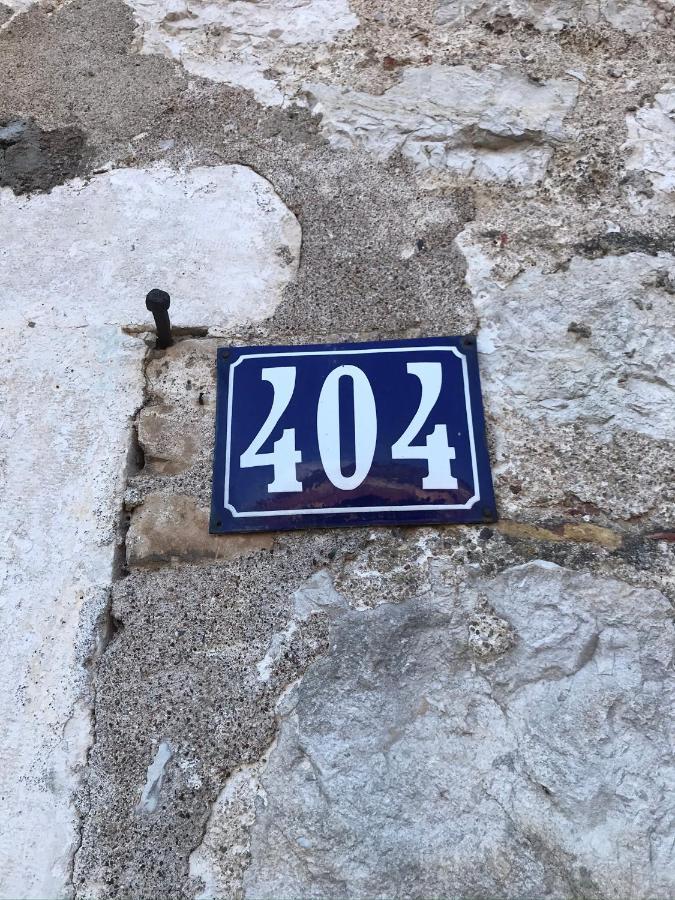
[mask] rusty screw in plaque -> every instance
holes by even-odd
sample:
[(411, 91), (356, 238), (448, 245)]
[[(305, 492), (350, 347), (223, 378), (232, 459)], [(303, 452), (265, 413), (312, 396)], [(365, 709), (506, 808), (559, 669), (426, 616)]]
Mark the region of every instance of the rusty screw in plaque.
[(170, 320), (168, 311), (170, 306), (170, 295), (165, 291), (158, 289), (153, 289), (146, 295), (146, 306), (148, 310), (152, 312), (155, 321), (157, 337), (156, 346), (157, 349), (165, 349), (173, 345)]

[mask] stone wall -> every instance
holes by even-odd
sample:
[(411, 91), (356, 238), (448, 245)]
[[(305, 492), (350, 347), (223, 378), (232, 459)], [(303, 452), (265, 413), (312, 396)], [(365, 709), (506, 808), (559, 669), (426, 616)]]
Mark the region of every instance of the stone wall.
[[(6, 1), (0, 4), (0, 208), (4, 410), (0, 422), (0, 587), (4, 624), (1, 771), (0, 897), (108, 898), (343, 897), (666, 898), (673, 896), (672, 656), (675, 223), (675, 5), (669, 0), (603, 2), (376, 0)], [(244, 536), (208, 536), (217, 346), (468, 334), (477, 333), (499, 519), (495, 526), (353, 529)], [(143, 300), (151, 286), (170, 290), (177, 343), (156, 351)]]

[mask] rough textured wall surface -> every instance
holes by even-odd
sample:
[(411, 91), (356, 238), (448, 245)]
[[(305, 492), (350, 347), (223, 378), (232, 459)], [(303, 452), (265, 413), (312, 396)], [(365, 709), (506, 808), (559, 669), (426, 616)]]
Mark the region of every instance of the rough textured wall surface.
[[(0, 275), (3, 405), (0, 421), (0, 603), (2, 632), (0, 897), (155, 898), (401, 897), (670, 898), (675, 892), (675, 775), (669, 742), (673, 704), (673, 444), (675, 256), (675, 10), (671, 0), (599, 2), (532, 0), (211, 0), (0, 0)], [(371, 529), (210, 538), (207, 524), (218, 345), (409, 337), (474, 332), (477, 336), (500, 522), (491, 527)], [(178, 341), (167, 351), (155, 350), (143, 298), (152, 286), (170, 290)]]

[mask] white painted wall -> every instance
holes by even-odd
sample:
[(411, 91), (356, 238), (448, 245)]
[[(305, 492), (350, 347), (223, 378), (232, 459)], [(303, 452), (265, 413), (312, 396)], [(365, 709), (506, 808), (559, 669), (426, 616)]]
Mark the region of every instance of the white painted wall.
[(301, 228), (264, 178), (241, 166), (224, 166), (177, 173), (161, 166), (146, 170), (119, 170), (55, 188), (50, 194), (18, 199), (10, 190), (0, 191), (3, 240), (0, 250), (0, 382), (3, 386), (0, 419), (0, 608), (0, 720), (4, 725), (0, 756), (0, 898), (63, 897), (77, 839), (77, 820), (71, 798), (92, 737), (83, 660), (92, 650), (96, 617), (104, 607), (112, 573), (116, 521), (120, 510), (131, 421), (142, 399), (143, 340), (123, 334), (122, 325), (152, 321), (143, 301), (149, 288), (162, 287), (172, 294), (172, 321), (178, 325), (226, 326), (264, 318), (274, 310), (296, 267), (277, 251), (285, 245), (297, 261)]

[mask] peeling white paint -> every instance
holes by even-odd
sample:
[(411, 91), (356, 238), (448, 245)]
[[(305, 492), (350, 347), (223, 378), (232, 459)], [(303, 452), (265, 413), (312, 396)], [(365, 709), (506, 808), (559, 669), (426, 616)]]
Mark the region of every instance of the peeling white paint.
[(0, 660), (2, 743), (0, 747), (0, 820), (11, 825), (0, 830), (0, 897), (63, 897), (77, 837), (77, 821), (71, 801), (91, 738), (83, 660), (92, 649), (96, 617), (105, 606), (111, 580), (117, 521), (124, 489), (130, 422), (142, 399), (143, 340), (122, 333), (121, 325), (151, 321), (143, 300), (149, 287), (164, 287), (172, 294), (172, 321), (177, 325), (222, 327), (268, 316), (280, 301), (284, 287), (294, 276), (300, 247), (300, 226), (267, 182), (246, 167), (223, 166), (178, 173), (160, 166), (145, 170), (118, 170), (55, 188), (50, 194), (18, 198), (8, 189), (0, 191), (3, 240), (0, 249), (0, 296), (2, 300), (0, 375), (4, 393), (0, 421), (0, 596), (3, 650)]
[(323, 84), (306, 84), (306, 92), (312, 114), (321, 115), (321, 129), (333, 146), (347, 149), (361, 146), (383, 161), (398, 151), (413, 161), (418, 170), (448, 170), (480, 180), (533, 184), (543, 177), (555, 144), (564, 140), (563, 120), (576, 103), (578, 84), (570, 79), (556, 79), (539, 85), (518, 73), (493, 64), (478, 72), (467, 66), (434, 66), (404, 69), (400, 82), (380, 96)]
[(163, 782), (166, 766), (173, 756), (170, 744), (165, 741), (161, 741), (152, 762), (147, 770), (147, 777), (142, 792), (138, 807), (139, 812), (151, 814), (156, 811)]
[[(261, 103), (278, 106), (293, 89), (293, 71), (281, 63), (282, 53), (289, 47), (321, 45), (332, 41), (342, 32), (355, 28), (359, 21), (352, 13), (347, 0), (125, 0), (132, 8), (138, 24), (138, 35), (142, 52), (167, 56), (178, 61), (192, 74), (252, 90)], [(281, 69), (272, 76), (269, 71), (279, 65)]]
[[(272, 313), (298, 264), (300, 225), (267, 181), (243, 166), (200, 167), (181, 173), (161, 164), (145, 170), (119, 169), (94, 177), (89, 183), (77, 179), (44, 195), (16, 199), (8, 189), (0, 193), (0, 214), (6, 226), (1, 250), (4, 272), (3, 288), (21, 301), (8, 304), (6, 324), (24, 329), (28, 318), (41, 326), (72, 327), (117, 325), (148, 320), (144, 299), (149, 286), (166, 287), (172, 295), (171, 319), (177, 326), (216, 323), (223, 326), (248, 320), (260, 320)], [(291, 264), (282, 259), (284, 247), (290, 251)]]

